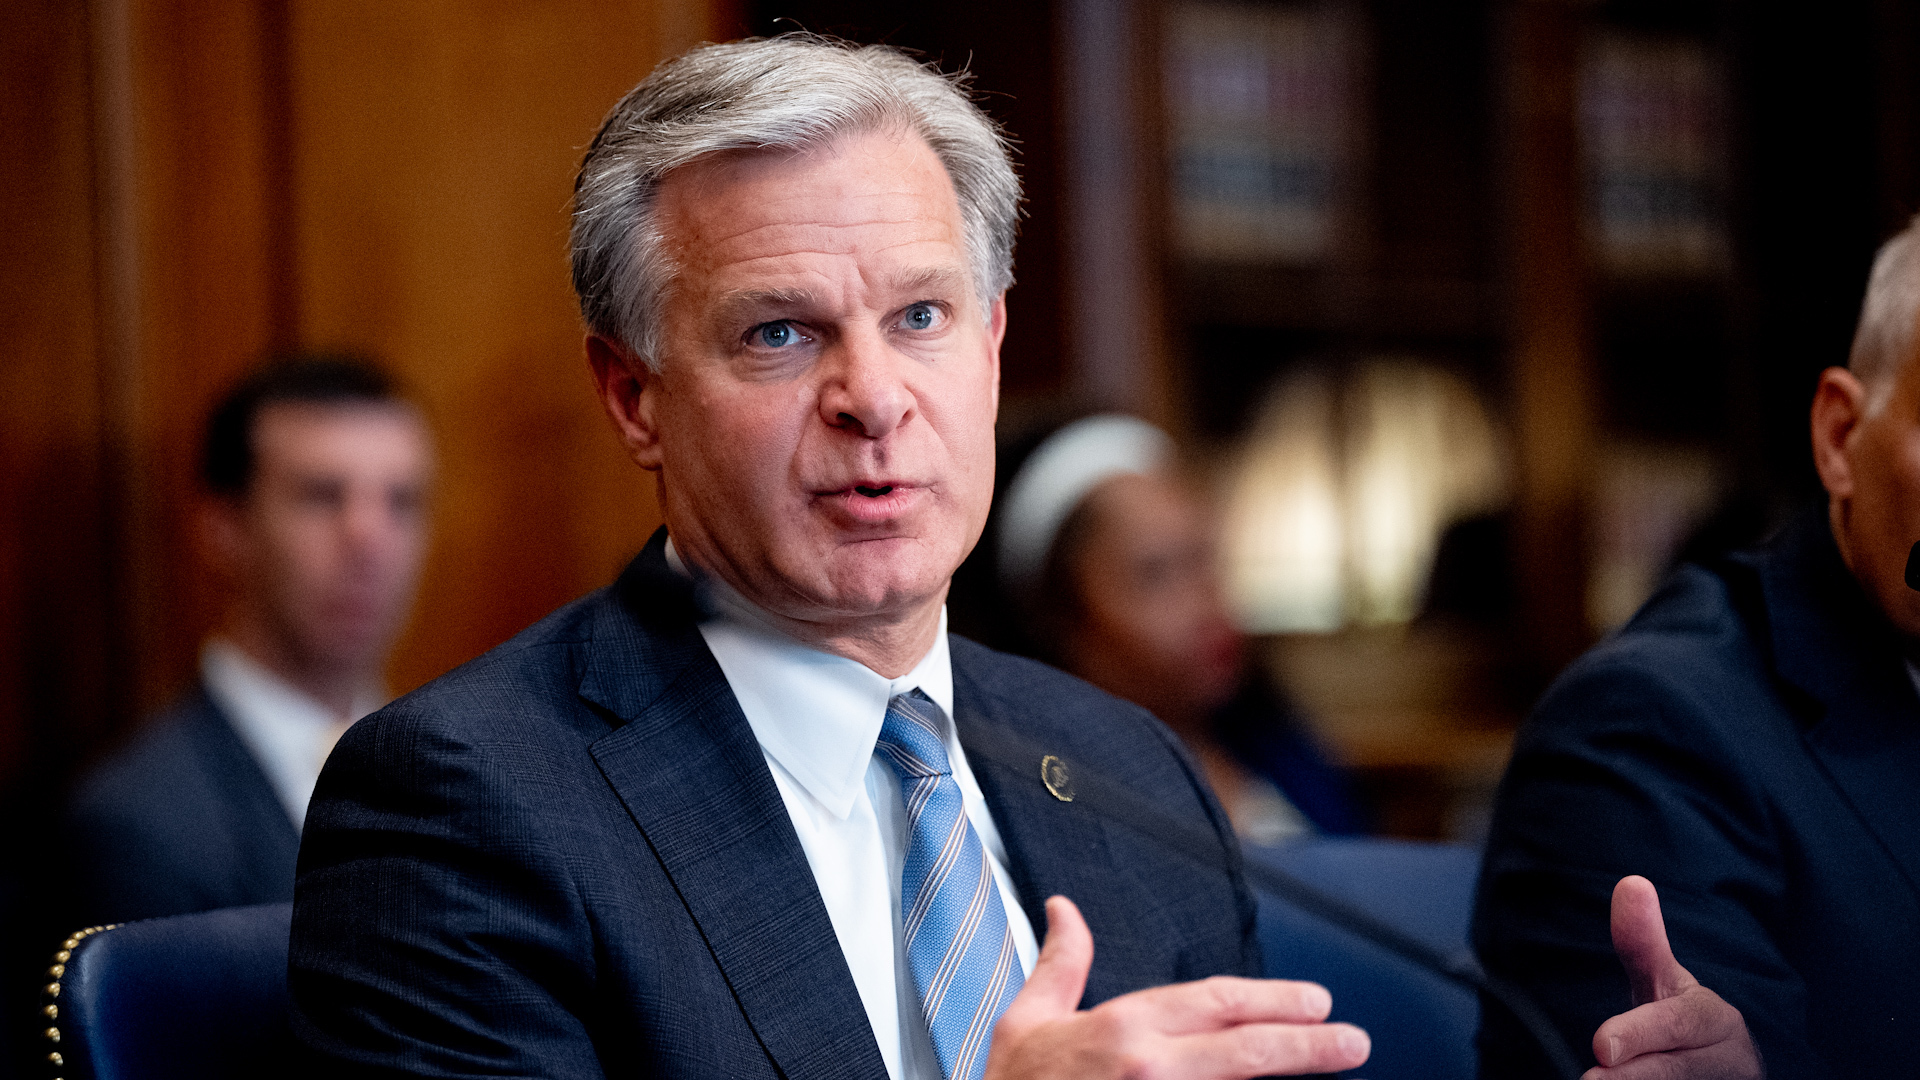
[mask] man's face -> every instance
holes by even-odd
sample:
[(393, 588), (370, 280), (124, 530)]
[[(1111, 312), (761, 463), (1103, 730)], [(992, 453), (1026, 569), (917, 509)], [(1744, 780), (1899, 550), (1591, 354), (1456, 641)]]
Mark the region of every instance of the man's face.
[(238, 579), (243, 620), (268, 639), (260, 644), (281, 654), (276, 659), (308, 669), (374, 677), (410, 606), (426, 542), (426, 500), (432, 465), (428, 439), (420, 417), (409, 407), (391, 403), (360, 404), (275, 404), (260, 410), (254, 428), (255, 473), (245, 497), (215, 509), (220, 548)]
[[(1882, 610), (1915, 647), (1920, 649), (1920, 593), (1905, 586), (1904, 573), (1910, 550), (1920, 538), (1920, 363), (1909, 361), (1897, 375), (1880, 410), (1868, 414), (1864, 404), (1868, 392), (1849, 373), (1835, 369), (1824, 374), (1815, 407), (1816, 458), (1827, 489), (1836, 538), (1850, 568)], [(1827, 441), (1835, 448), (1822, 455), (1822, 407), (1838, 411), (1851, 388), (1855, 419), (1850, 429)]]
[(654, 434), (653, 445), (633, 448), (642, 466), (659, 469), (666, 521), (682, 554), (779, 616), (828, 625), (911, 614), (942, 598), (949, 578), (980, 535), (991, 499), (1003, 302), (996, 297), (985, 311), (974, 293), (956, 198), (943, 165), (919, 136), (888, 131), (847, 136), (810, 152), (720, 154), (671, 174), (659, 190), (659, 220), (677, 271), (664, 311), (661, 374), (648, 379), (637, 408)]

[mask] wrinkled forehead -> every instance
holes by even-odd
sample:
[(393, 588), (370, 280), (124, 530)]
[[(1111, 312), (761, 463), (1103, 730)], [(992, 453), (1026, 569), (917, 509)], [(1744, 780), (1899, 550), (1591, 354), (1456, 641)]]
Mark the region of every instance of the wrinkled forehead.
[(956, 191), (942, 161), (922, 137), (907, 128), (891, 125), (845, 133), (822, 143), (799, 148), (734, 149), (706, 155), (666, 175), (656, 195), (656, 221), (670, 258), (678, 266), (711, 262), (768, 248), (836, 254), (877, 254), (876, 245), (926, 241), (945, 243), (964, 259), (964, 225)]

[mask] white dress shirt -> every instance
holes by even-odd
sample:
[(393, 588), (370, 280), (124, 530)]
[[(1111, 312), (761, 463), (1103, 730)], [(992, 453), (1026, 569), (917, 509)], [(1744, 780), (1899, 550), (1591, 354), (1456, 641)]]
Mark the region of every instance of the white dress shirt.
[[(947, 751), (968, 817), (990, 860), (1024, 972), (1030, 972), (1039, 952), (1034, 932), (1010, 885), (1004, 846), (951, 724), (953, 689), (945, 610), (933, 648), (908, 675), (889, 680), (856, 661), (808, 647), (779, 632), (759, 609), (718, 580), (707, 581), (719, 615), (699, 627), (760, 743), (810, 867), (892, 1080), (943, 1080), (902, 943), (901, 882), (909, 831), (899, 781), (891, 767), (873, 755), (889, 699), (919, 688), (943, 710)], [(669, 540), (667, 559), (678, 572), (687, 572)]]
[(200, 671), (206, 690), (261, 767), (297, 829), (301, 828), (322, 764), (347, 724), (383, 706), (379, 694), (369, 693), (356, 702), (350, 717), (342, 718), (224, 639), (214, 638), (203, 647)]

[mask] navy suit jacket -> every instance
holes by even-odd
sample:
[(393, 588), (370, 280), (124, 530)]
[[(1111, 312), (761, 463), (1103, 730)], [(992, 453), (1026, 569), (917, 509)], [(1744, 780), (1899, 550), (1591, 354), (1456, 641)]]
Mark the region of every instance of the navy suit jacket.
[[(355, 725), (329, 759), (308, 814), (295, 905), (290, 971), (296, 1036), (330, 1069), (375, 1076), (885, 1078), (881, 1056), (799, 841), (756, 739), (698, 630), (693, 590), (665, 566), (659, 534), (615, 585), (562, 609), (503, 646)], [(1172, 734), (1146, 713), (1049, 668), (952, 638), (956, 725), (1007, 848), (1013, 885), (1038, 929), (1046, 896), (1066, 893), (1082, 907), (1096, 942), (1087, 1003), (1148, 986), (1221, 973), (1258, 974), (1253, 905), (1226, 820)], [(1158, 801), (1168, 814), (1219, 839), (1196, 863), (1048, 792), (1037, 759), (1017, 767), (972, 751), (972, 739), (1001, 730)]]
[[(1531, 989), (1589, 1063), (1594, 1029), (1630, 1005), (1628, 983), (1609, 943), (1609, 898), (1620, 876), (1641, 873), (1657, 885), (1675, 958), (1701, 982), (1740, 1009), (1773, 1077), (1912, 1077), (1915, 1033), (1920, 1031), (1920, 707), (1894, 632), (1842, 564), (1822, 509), (1800, 519), (1765, 549), (1734, 557), (1716, 571), (1685, 566), (1629, 624), (1562, 674), (1524, 728), (1499, 796), (1479, 893), (1473, 935), (1485, 966)], [(1482, 1034), (1483, 1076), (1544, 1076), (1500, 1017), (1490, 1010)]]
[(92, 770), (76, 791), (67, 811), (66, 834), (75, 907), (62, 917), (68, 928), (291, 899), (299, 833), (258, 763), (202, 686), (145, 724), (134, 740)]

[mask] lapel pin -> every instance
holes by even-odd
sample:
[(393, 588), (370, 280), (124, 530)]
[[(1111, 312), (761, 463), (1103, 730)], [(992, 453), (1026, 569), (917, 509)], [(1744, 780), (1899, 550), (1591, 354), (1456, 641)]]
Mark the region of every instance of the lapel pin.
[(1072, 802), (1075, 794), (1068, 768), (1065, 762), (1055, 755), (1046, 755), (1041, 759), (1040, 768), (1041, 778), (1048, 791), (1057, 799), (1063, 802)]

